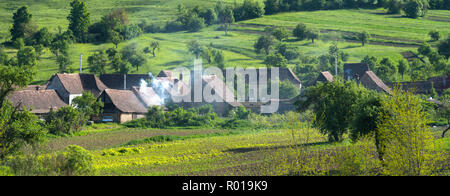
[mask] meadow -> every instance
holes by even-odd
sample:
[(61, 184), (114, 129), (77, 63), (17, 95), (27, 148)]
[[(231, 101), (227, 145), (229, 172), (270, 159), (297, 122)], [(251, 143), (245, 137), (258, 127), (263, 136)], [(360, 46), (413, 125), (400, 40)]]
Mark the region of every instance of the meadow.
[[(264, 33), (265, 27), (274, 26), (282, 26), (291, 31), (300, 21), (309, 28), (319, 30), (321, 34), (321, 38), (313, 44), (309, 40), (298, 41), (292, 36), (286, 42), (289, 47), (295, 47), (300, 52), (308, 56), (317, 56), (328, 53), (328, 49), (332, 41), (338, 40), (338, 45), (344, 52), (349, 54), (348, 63), (360, 62), (363, 57), (367, 55), (383, 58), (388, 57), (397, 60), (402, 58), (401, 52), (411, 51), (416, 52), (420, 44), (429, 41), (428, 31), (438, 30), (444, 38), (450, 34), (450, 11), (438, 10), (429, 10), (427, 17), (416, 19), (405, 18), (399, 15), (386, 15), (384, 9), (355, 9), (353, 10), (334, 10), (295, 12), (283, 13), (235, 23), (231, 26), (230, 35), (226, 36), (219, 25), (213, 25), (205, 28), (198, 32), (185, 32), (144, 34), (132, 40), (126, 41), (119, 44), (119, 49), (132, 43), (136, 43), (139, 51), (150, 45), (151, 41), (158, 40), (161, 46), (155, 58), (150, 54), (146, 55), (147, 61), (145, 65), (140, 66), (139, 71), (132, 69), (131, 73), (150, 73), (157, 74), (160, 70), (169, 69), (180, 66), (191, 66), (194, 58), (187, 50), (187, 42), (197, 39), (201, 44), (225, 51), (224, 52), (227, 67), (259, 67), (264, 66), (264, 56), (255, 53), (253, 46), (258, 37)], [(124, 8), (129, 15), (131, 23), (138, 23), (142, 21), (162, 26), (167, 22), (176, 18), (176, 8), (181, 2), (173, 0), (161, 1), (156, 0), (144, 1), (116, 0), (106, 4), (99, 0), (87, 1), (88, 9), (91, 14), (92, 23), (98, 21), (104, 15), (117, 8)], [(12, 13), (20, 6), (27, 4), (33, 16), (33, 22), (40, 27), (47, 27), (52, 32), (57, 32), (59, 26), (66, 30), (68, 23), (66, 19), (69, 11), (69, 1), (41, 0), (32, 2), (20, 0), (0, 2), (0, 40), (7, 40), (12, 19)], [(87, 58), (96, 51), (103, 50), (113, 47), (113, 43), (104, 43), (100, 44), (74, 44), (70, 50), (71, 68), (78, 73), (80, 62), (80, 54), (83, 54), (83, 72), (89, 72)], [(39, 62), (37, 75), (33, 84), (41, 84), (46, 82), (50, 76), (59, 70), (54, 55), (47, 49)], [(370, 43), (363, 47), (353, 37), (364, 30), (368, 31), (371, 35)], [(188, 0), (181, 3), (190, 6), (214, 7), (216, 1), (206, 0), (196, 1)], [(11, 56), (15, 54), (15, 49), (7, 49)], [(224, 3), (234, 3), (235, 1), (228, 0)], [(109, 73), (113, 72), (112, 68), (107, 68)], [(295, 62), (290, 62), (290, 66), (294, 66)], [(433, 47), (437, 42), (430, 42)]]
[[(95, 175), (157, 176), (190, 175), (234, 176), (289, 175), (378, 175), (381, 167), (377, 159), (375, 147), (372, 140), (364, 140), (354, 143), (348, 138), (340, 142), (330, 143), (325, 135), (320, 134), (318, 130), (302, 125), (296, 129), (285, 128), (277, 129), (229, 130), (197, 128), (191, 129), (176, 128), (166, 129), (131, 129), (115, 124), (100, 124), (88, 128), (74, 136), (51, 138), (47, 144), (48, 152), (61, 151), (67, 144), (75, 144), (87, 149), (94, 155), (94, 161)], [(449, 136), (436, 141), (442, 141), (442, 150), (446, 151), (445, 169), (440, 175), (448, 175), (449, 145)], [(141, 142), (134, 144), (129, 142), (156, 136), (177, 136), (175, 140)], [(437, 128), (432, 131), (437, 139), (440, 135), (441, 129)], [(357, 166), (348, 164), (355, 164), (356, 159)]]

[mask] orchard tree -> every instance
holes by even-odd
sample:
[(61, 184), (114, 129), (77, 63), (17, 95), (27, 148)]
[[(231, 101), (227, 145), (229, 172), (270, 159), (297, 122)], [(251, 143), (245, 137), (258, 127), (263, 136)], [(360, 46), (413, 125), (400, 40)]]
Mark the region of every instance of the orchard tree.
[(86, 37), (90, 23), (90, 13), (88, 12), (86, 3), (82, 1), (78, 0), (73, 0), (70, 4), (71, 8), (69, 16), (67, 18), (69, 21), (69, 25), (68, 29), (72, 31), (76, 39), (76, 41), (81, 42), (85, 42), (87, 38)]
[(228, 35), (228, 29), (235, 21), (234, 15), (233, 8), (229, 6), (217, 6), (218, 15), (218, 19), (221, 24), (223, 24), (225, 32), (225, 35)]
[(303, 40), (307, 38), (307, 30), (306, 25), (302, 24), (304, 23), (299, 23), (293, 31), (293, 36), (297, 37), (298, 39), (299, 40)]
[(441, 41), (438, 45), (438, 52), (441, 56), (442, 55), (447, 59), (449, 59), (450, 55), (450, 36), (448, 36), (447, 39)]
[(289, 38), (289, 32), (283, 27), (278, 27), (273, 29), (272, 28), (271, 33), (277, 40), (282, 41), (283, 41)]
[(198, 41), (194, 40), (188, 43), (188, 51), (191, 53), (195, 55), (196, 59), (198, 59), (203, 50), (203, 48)]
[(439, 31), (435, 30), (433, 30), (428, 33), (431, 38), (432, 41), (438, 41), (441, 37)]
[(406, 17), (413, 18), (423, 17), (426, 15), (428, 8), (428, 1), (426, 0), (408, 0), (405, 4), (403, 8), (403, 10), (405, 13)]
[(156, 41), (152, 41), (150, 45), (150, 46), (152, 49), (152, 53), (155, 58), (156, 56), (156, 55), (155, 51), (158, 50), (159, 52), (160, 48), (160, 42)]
[(267, 55), (264, 61), (264, 62), (269, 68), (272, 67), (287, 67), (287, 63), (288, 63), (284, 56), (279, 53), (275, 53), (277, 54), (271, 54)]
[(109, 66), (108, 58), (105, 52), (103, 51), (98, 51), (88, 58), (88, 62), (90, 67), (90, 72), (96, 74), (102, 74), (106, 73), (106, 68), (108, 64)]
[(264, 36), (260, 36), (257, 41), (254, 45), (254, 47), (257, 53), (261, 53), (263, 50), (267, 56), (268, 55), (274, 44), (274, 41), (272, 37), (271, 36), (263, 35)]
[(364, 31), (360, 33), (358, 37), (358, 40), (361, 41), (362, 45), (363, 46), (370, 41), (368, 41), (370, 38), (370, 34), (366, 31)]
[(402, 75), (402, 79), (404, 79), (404, 74), (409, 72), (410, 71), (410, 67), (408, 61), (404, 59), (400, 59), (402, 60), (399, 60), (398, 65), (398, 72)]
[(314, 40), (319, 39), (320, 33), (320, 31), (316, 30), (308, 30), (307, 33), (307, 39), (311, 40), (314, 45)]
[(123, 41), (123, 37), (122, 34), (121, 36), (119, 32), (112, 30), (111, 33), (111, 42), (116, 46), (116, 50), (118, 48), (118, 44)]
[(28, 10), (27, 6), (24, 6), (20, 8), (13, 14), (13, 25), (10, 31), (12, 37), (11, 40), (14, 41), (18, 38), (25, 38), (25, 29), (26, 25), (30, 23), (32, 18), (32, 16), (28, 11)]
[(316, 116), (313, 125), (319, 129), (321, 133), (328, 135), (329, 141), (340, 141), (343, 139), (343, 135), (351, 128), (355, 113), (354, 108), (357, 103), (366, 90), (362, 86), (358, 85), (353, 81), (343, 81), (342, 79), (336, 78), (332, 83), (323, 83), (319, 82), (316, 86), (312, 86), (306, 89), (303, 95), (304, 99), (300, 100), (295, 103), (298, 111), (303, 111), (311, 109)]

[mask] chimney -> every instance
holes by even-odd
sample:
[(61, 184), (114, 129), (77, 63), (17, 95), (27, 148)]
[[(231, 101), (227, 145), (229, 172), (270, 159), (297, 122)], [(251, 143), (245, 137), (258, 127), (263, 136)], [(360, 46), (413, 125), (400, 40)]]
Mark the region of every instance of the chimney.
[(124, 90), (128, 89), (127, 88), (126, 81), (126, 74), (124, 74)]

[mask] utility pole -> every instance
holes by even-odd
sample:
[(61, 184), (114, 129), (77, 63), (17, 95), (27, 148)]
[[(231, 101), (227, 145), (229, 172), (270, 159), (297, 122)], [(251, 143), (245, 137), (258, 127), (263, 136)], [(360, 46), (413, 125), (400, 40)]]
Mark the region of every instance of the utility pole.
[(82, 73), (82, 60), (83, 54), (80, 54), (80, 73)]
[(337, 53), (338, 52), (334, 53), (335, 61), (335, 76), (339, 75), (338, 74), (338, 69), (337, 68), (338, 64), (337, 57)]

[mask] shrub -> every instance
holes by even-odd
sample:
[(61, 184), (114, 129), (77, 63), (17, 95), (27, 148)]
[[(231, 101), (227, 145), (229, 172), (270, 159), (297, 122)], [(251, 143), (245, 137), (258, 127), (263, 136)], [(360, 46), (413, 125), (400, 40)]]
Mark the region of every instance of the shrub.
[(64, 151), (52, 154), (47, 154), (39, 155), (33, 154), (10, 157), (6, 162), (9, 166), (13, 173), (18, 176), (69, 176), (88, 175), (92, 175), (95, 173), (95, 169), (93, 167), (93, 157), (88, 151), (83, 148), (79, 146), (72, 145), (66, 147)]
[(385, 98), (381, 103), (385, 111), (381, 113), (382, 121), (377, 125), (378, 129), (378, 138), (379, 144), (378, 149), (379, 155), (383, 161), (384, 169), (382, 173), (386, 175), (408, 175), (419, 176), (424, 175), (426, 176), (435, 174), (435, 171), (444, 156), (439, 151), (438, 142), (434, 140), (431, 130), (427, 125), (428, 121), (427, 115), (420, 105), (421, 100), (410, 92), (403, 92), (397, 89), (394, 89), (391, 96)]
[(69, 135), (82, 130), (83, 126), (87, 123), (88, 119), (83, 112), (76, 109), (71, 106), (62, 107), (55, 112), (52, 109), (45, 117), (45, 125), (49, 133), (57, 135), (65, 135), (65, 134)]
[(250, 121), (246, 120), (237, 119), (233, 118), (233, 119), (228, 120), (221, 126), (225, 129), (248, 129), (253, 127), (253, 125)]

